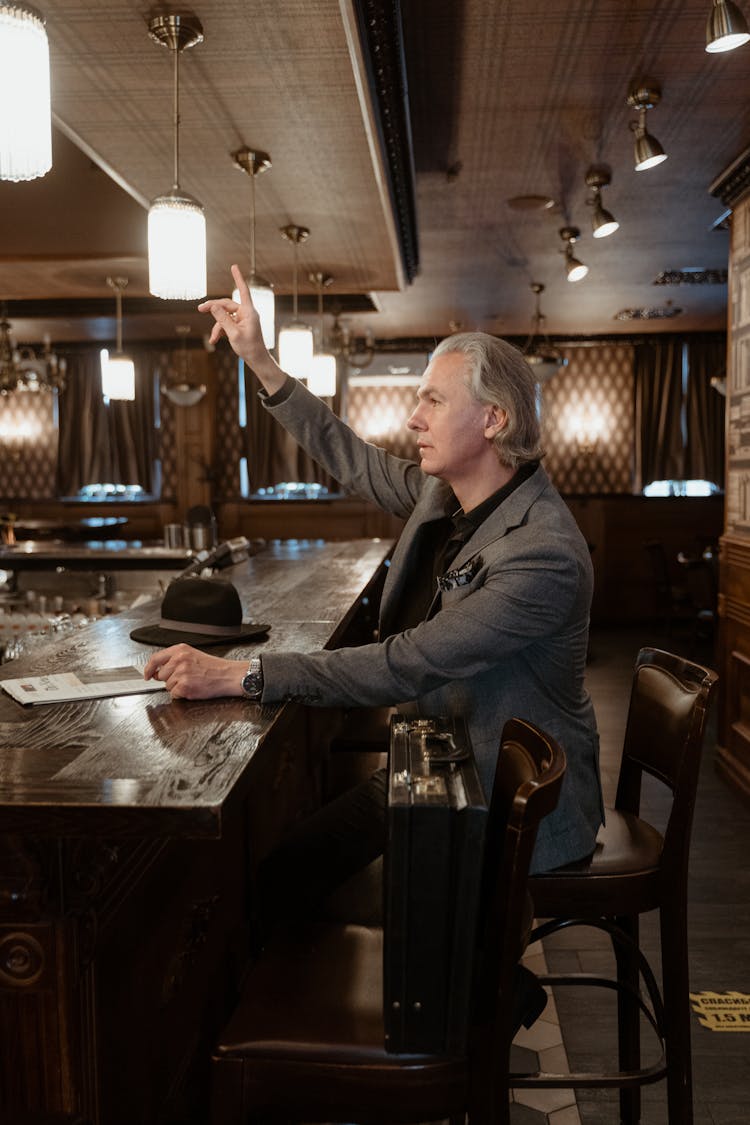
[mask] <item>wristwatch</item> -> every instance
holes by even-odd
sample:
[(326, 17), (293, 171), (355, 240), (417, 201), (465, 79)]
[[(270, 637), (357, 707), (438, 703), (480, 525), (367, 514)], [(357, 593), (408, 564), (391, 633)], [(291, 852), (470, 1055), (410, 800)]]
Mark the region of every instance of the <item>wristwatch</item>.
[(250, 659), (247, 671), (241, 683), (242, 690), (245, 696), (254, 700), (260, 700), (263, 690), (264, 682), (261, 659), (257, 657)]

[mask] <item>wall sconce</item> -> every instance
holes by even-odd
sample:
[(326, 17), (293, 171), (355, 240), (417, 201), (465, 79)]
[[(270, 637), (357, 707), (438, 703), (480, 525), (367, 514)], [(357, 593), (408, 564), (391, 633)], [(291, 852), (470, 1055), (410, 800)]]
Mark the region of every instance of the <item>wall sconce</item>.
[(605, 427), (605, 419), (597, 409), (587, 408), (571, 414), (568, 425), (569, 438), (575, 445), (580, 456), (588, 457), (594, 455), (597, 451), (599, 441), (604, 437)]
[(733, 50), (747, 42), (750, 38), (750, 32), (744, 16), (741, 11), (732, 0), (713, 0), (713, 6), (707, 20), (706, 31), (706, 43), (705, 50), (710, 53), (721, 53)]
[(38, 428), (27, 421), (22, 421), (14, 424), (0, 423), (0, 440), (4, 447), (4, 455), (10, 458), (15, 463), (20, 461), (32, 439), (38, 438)]
[(337, 361), (334, 355), (325, 351), (325, 332), (323, 306), (323, 290), (331, 284), (333, 280), (332, 276), (318, 272), (309, 274), (310, 281), (317, 286), (318, 296), (319, 338), (318, 344), (319, 350), (313, 357), (308, 380), (308, 390), (320, 397), (331, 397), (336, 394), (337, 372)]
[[(275, 345), (275, 301), (273, 289), (270, 283), (256, 274), (256, 212), (255, 177), (271, 168), (271, 159), (267, 153), (243, 148), (232, 153), (233, 163), (250, 177), (251, 185), (251, 231), (250, 254), (251, 269), (250, 274), (246, 279), (253, 303), (259, 314), (264, 343), (270, 351)], [(239, 304), (239, 290), (234, 289), (232, 296), (233, 300)]]
[(291, 224), (281, 228), (281, 236), (293, 244), (294, 252), (293, 297), (293, 322), (280, 331), (278, 341), (279, 364), (284, 371), (300, 379), (309, 377), (313, 354), (313, 332), (309, 327), (298, 320), (298, 246), (307, 239), (310, 233), (308, 228)]
[(573, 255), (573, 245), (581, 235), (578, 227), (566, 226), (559, 230), (560, 236), (566, 244), (563, 252), (565, 256), (567, 280), (571, 282), (576, 282), (586, 278), (589, 268)]
[(630, 89), (627, 100), (628, 104), (639, 111), (639, 120), (629, 122), (629, 128), (635, 133), (634, 165), (636, 172), (654, 167), (667, 159), (667, 155), (658, 140), (647, 131), (646, 122), (647, 111), (657, 105), (661, 99), (661, 87), (651, 79), (637, 81)]
[(52, 163), (49, 46), (43, 17), (32, 8), (22, 4), (4, 3), (0, 7), (0, 181), (26, 181), (43, 176), (50, 170)]
[(611, 173), (609, 168), (603, 165), (597, 165), (589, 168), (586, 174), (585, 183), (592, 191), (591, 197), (587, 200), (587, 204), (593, 207), (592, 222), (593, 237), (598, 238), (608, 237), (619, 229), (619, 223), (610, 212), (603, 207), (601, 196), (601, 188), (610, 184), (611, 180)]
[(194, 300), (205, 296), (207, 288), (206, 245), (206, 223), (202, 205), (179, 187), (179, 60), (181, 52), (203, 40), (202, 26), (194, 16), (166, 14), (149, 19), (148, 28), (151, 39), (173, 51), (174, 60), (174, 179), (172, 189), (152, 201), (148, 217), (149, 290), (154, 296), (164, 299)]
[(116, 301), (116, 353), (111, 357), (107, 349), (102, 349), (100, 353), (102, 390), (103, 398), (110, 400), (135, 400), (135, 372), (133, 359), (122, 352), (122, 292), (128, 283), (128, 279), (120, 277), (106, 277), (107, 284), (115, 291)]

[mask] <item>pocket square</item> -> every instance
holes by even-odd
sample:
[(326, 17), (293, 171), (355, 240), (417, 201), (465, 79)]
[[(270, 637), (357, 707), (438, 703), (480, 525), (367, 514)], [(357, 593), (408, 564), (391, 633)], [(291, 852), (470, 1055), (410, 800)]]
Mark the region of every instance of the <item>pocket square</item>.
[(481, 556), (475, 556), (459, 568), (448, 571), (444, 575), (437, 578), (437, 583), (439, 590), (443, 593), (469, 584), (478, 572), (483, 563)]

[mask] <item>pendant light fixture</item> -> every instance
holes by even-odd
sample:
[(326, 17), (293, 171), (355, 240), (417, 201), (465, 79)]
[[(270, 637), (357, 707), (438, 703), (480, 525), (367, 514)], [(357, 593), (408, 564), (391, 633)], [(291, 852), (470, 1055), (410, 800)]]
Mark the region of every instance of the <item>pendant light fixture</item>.
[(745, 17), (737, 5), (730, 0), (713, 0), (713, 6), (707, 20), (706, 31), (706, 45), (705, 50), (710, 53), (721, 53), (731, 51), (750, 40), (750, 33)]
[(196, 300), (206, 295), (207, 287), (205, 215), (201, 204), (181, 189), (179, 182), (179, 60), (181, 52), (203, 40), (202, 25), (191, 15), (163, 14), (152, 17), (147, 25), (151, 39), (172, 51), (174, 58), (174, 106), (173, 115), (174, 137), (174, 182), (171, 190), (153, 200), (149, 211), (148, 224), (149, 288), (153, 295), (163, 299)]
[(635, 133), (634, 166), (636, 171), (642, 171), (654, 167), (667, 159), (667, 155), (659, 141), (647, 131), (646, 122), (647, 111), (657, 105), (661, 99), (661, 89), (653, 80), (647, 79), (636, 82), (632, 87), (627, 97), (628, 104), (639, 111), (639, 120), (629, 122), (629, 128)]
[(535, 310), (532, 320), (531, 332), (522, 350), (524, 357), (531, 367), (535, 378), (538, 383), (543, 383), (567, 365), (568, 361), (552, 343), (543, 328), (545, 318), (540, 308), (540, 298), (545, 286), (541, 283), (532, 282), (530, 287), (536, 298)]
[(619, 229), (619, 223), (610, 212), (603, 207), (601, 196), (601, 188), (610, 184), (611, 180), (611, 171), (603, 165), (597, 165), (589, 168), (586, 174), (585, 184), (592, 189), (592, 196), (586, 201), (593, 208), (592, 223), (593, 237), (598, 238), (608, 237)]
[(332, 283), (332, 276), (318, 272), (309, 274), (310, 281), (316, 285), (318, 294), (319, 339), (318, 344), (318, 350), (313, 357), (308, 380), (308, 389), (320, 397), (330, 397), (336, 394), (337, 370), (336, 356), (326, 351), (324, 346), (325, 336), (323, 302), (323, 290)]
[(116, 299), (116, 352), (111, 356), (106, 348), (100, 352), (102, 388), (103, 398), (111, 400), (135, 400), (135, 372), (133, 359), (122, 352), (122, 292), (127, 287), (128, 279), (121, 277), (106, 277), (107, 284), (114, 290)]
[(49, 171), (52, 164), (49, 48), (44, 19), (38, 12), (24, 4), (2, 3), (0, 7), (0, 180), (19, 182), (41, 177)]
[[(271, 158), (267, 153), (243, 148), (231, 154), (235, 165), (250, 177), (251, 185), (251, 205), (250, 274), (246, 279), (252, 300), (259, 315), (264, 343), (269, 350), (273, 349), (275, 342), (275, 301), (273, 289), (270, 283), (256, 273), (256, 208), (255, 177), (271, 168)], [(231, 298), (238, 303), (240, 298), (239, 290), (235, 289)]]
[(571, 226), (565, 226), (559, 230), (560, 236), (566, 244), (563, 252), (565, 256), (567, 280), (571, 282), (577, 282), (585, 278), (588, 273), (588, 267), (576, 258), (573, 254), (573, 245), (580, 236), (579, 228)]
[(294, 249), (293, 298), (293, 319), (291, 324), (284, 327), (279, 333), (278, 344), (279, 364), (283, 370), (297, 378), (303, 379), (309, 377), (313, 355), (313, 333), (310, 327), (300, 322), (298, 318), (298, 246), (307, 239), (310, 233), (308, 228), (291, 224), (281, 228), (282, 237), (291, 242)]

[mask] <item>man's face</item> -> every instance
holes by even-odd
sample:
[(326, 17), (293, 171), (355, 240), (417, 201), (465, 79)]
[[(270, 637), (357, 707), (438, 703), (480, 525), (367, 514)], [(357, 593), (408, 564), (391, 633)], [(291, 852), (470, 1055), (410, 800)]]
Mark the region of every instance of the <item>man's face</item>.
[(445, 353), (434, 359), (428, 366), (422, 378), (418, 395), (419, 401), (406, 426), (416, 434), (422, 469), (428, 474), (441, 478), (454, 487), (481, 470), (488, 456), (495, 457), (492, 436), (496, 429), (495, 424), (502, 415), (496, 408), (477, 402), (466, 385), (468, 357), (460, 353)]

